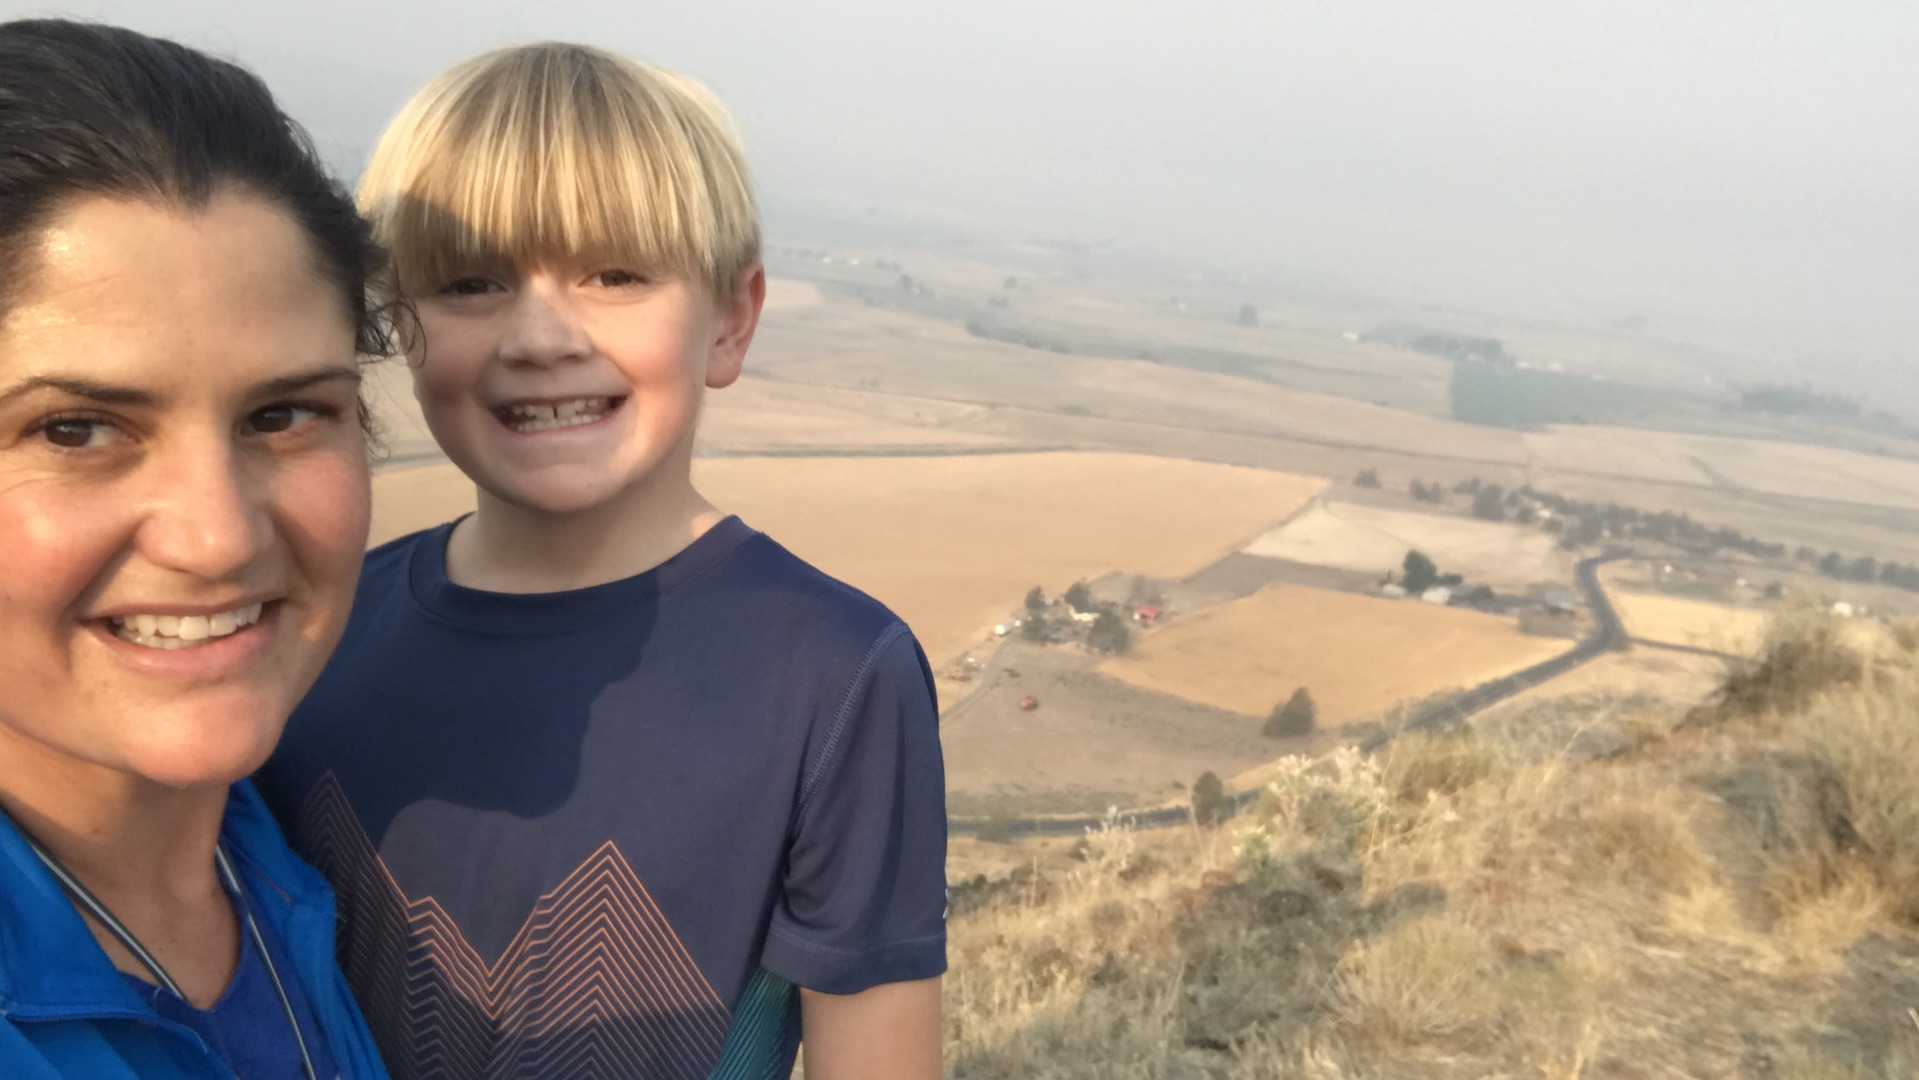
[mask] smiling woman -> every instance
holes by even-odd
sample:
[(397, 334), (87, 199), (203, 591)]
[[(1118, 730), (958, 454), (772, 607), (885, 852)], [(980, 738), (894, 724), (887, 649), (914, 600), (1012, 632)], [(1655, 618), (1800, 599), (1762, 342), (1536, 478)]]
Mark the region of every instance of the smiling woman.
[(384, 1077), (361, 1020), (331, 961), (332, 900), (314, 873), (290, 854), (245, 778), (262, 763), (342, 633), (368, 526), (369, 475), (359, 392), (360, 361), (380, 343), (366, 282), (381, 262), (365, 227), (257, 78), (171, 43), (103, 27), (37, 20), (0, 24), (0, 552), (0, 944), (0, 1075), (18, 1077)]

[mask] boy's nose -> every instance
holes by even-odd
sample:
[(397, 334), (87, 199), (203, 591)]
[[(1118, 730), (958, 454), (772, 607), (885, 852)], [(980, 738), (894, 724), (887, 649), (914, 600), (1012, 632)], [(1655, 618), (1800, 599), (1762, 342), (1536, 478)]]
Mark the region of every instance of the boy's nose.
[(518, 291), (507, 314), (507, 323), (499, 345), (500, 359), (513, 364), (547, 365), (586, 356), (593, 348), (579, 317), (560, 290), (548, 283), (531, 282)]

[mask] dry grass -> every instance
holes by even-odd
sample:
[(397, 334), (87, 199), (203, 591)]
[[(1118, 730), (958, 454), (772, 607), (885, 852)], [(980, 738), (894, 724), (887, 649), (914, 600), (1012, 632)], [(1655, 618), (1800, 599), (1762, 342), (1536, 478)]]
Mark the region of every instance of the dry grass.
[[(1907, 1080), (1919, 1057), (1919, 922), (1910, 908), (1919, 856), (1919, 803), (1912, 774), (1919, 757), (1919, 655), (1891, 633), (1862, 658), (1859, 678), (1776, 680), (1722, 701), (1711, 724), (1652, 726), (1615, 756), (1588, 761), (1516, 751), (1489, 737), (1458, 733), (1411, 738), (1372, 761), (1348, 751), (1317, 761), (1284, 761), (1253, 812), (1222, 830), (1090, 837), (1086, 863), (955, 922), (949, 1053), (954, 1077), (1335, 1078), (1339, 1080), (1650, 1077)], [(1786, 621), (1770, 640), (1823, 649), (1818, 623)]]
[(1388, 746), (1383, 761), (1384, 783), (1397, 799), (1406, 802), (1423, 802), (1435, 795), (1452, 795), (1490, 779), (1502, 771), (1505, 763), (1499, 751), (1471, 731), (1464, 729), (1437, 733), (1416, 733), (1399, 738)]
[(1496, 1038), (1503, 1004), (1496, 975), (1501, 965), (1487, 934), (1453, 916), (1442, 915), (1408, 922), (1351, 948), (1341, 959), (1335, 997), (1343, 1024), (1358, 1045), (1375, 1050), (1427, 1044), (1484, 1044)]

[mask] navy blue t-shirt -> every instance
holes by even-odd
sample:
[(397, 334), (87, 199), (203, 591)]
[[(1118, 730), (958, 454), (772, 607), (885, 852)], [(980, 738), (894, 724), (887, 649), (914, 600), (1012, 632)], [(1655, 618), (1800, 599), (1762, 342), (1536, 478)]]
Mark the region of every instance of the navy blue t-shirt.
[(487, 593), (451, 584), (443, 567), (449, 525), (397, 540), (369, 554), (346, 636), (258, 782), (296, 849), (325, 872), (339, 893), (341, 963), (396, 1080), (785, 1077), (798, 1043), (797, 987), (842, 994), (944, 972), (944, 788), (931, 675), (911, 632), (878, 602), (823, 574), (732, 517), (651, 572), (589, 589), (533, 595)]

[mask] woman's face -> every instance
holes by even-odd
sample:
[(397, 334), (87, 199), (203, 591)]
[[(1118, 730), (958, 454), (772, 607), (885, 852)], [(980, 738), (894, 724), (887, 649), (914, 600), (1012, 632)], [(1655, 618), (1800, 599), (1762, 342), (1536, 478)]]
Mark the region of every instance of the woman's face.
[(37, 238), (0, 324), (0, 769), (105, 769), (177, 787), (232, 782), (262, 763), (343, 630), (367, 534), (370, 494), (365, 440), (355, 414), (359, 381), (354, 330), (339, 291), (319, 273), (307, 239), (293, 218), (264, 199), (224, 192), (198, 211), (99, 197), (70, 204)]

